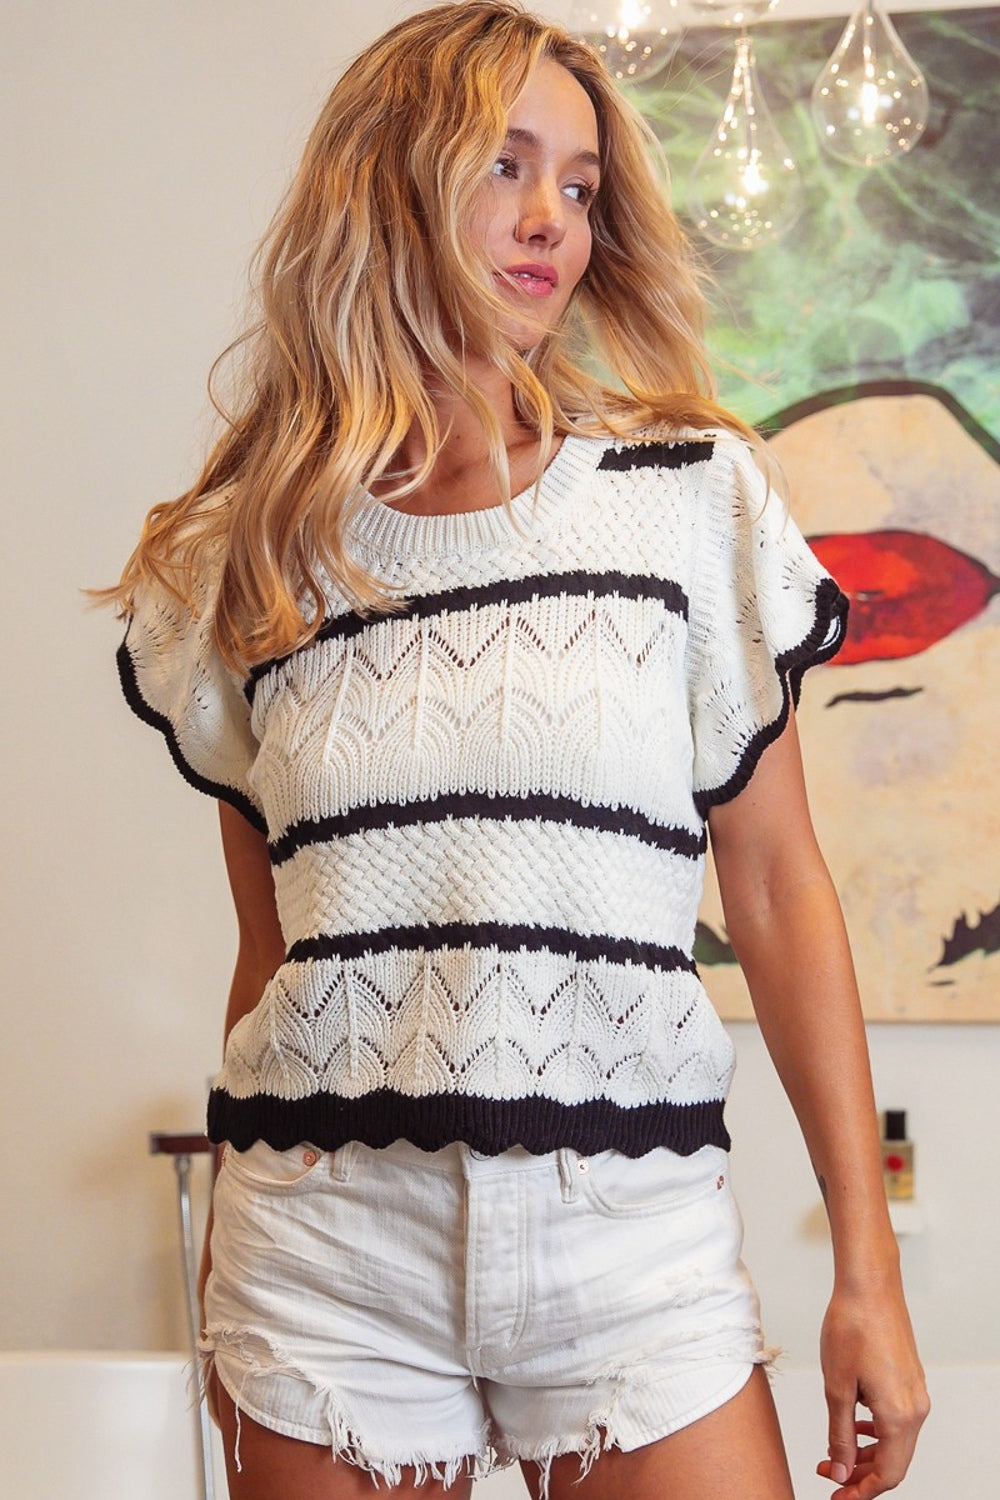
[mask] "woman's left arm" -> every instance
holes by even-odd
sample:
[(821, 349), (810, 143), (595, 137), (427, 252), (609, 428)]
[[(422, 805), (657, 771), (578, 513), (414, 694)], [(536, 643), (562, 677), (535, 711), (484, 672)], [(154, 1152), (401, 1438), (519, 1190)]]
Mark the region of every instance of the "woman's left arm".
[[(747, 787), (730, 801), (710, 810), (709, 829), (729, 938), (743, 968), (763, 1037), (797, 1116), (826, 1205), (834, 1247), (834, 1289), (822, 1329), (821, 1356), (829, 1414), (829, 1455), (817, 1471), (839, 1486), (830, 1500), (871, 1500), (902, 1481), (929, 1403), (902, 1290), (897, 1245), (890, 1225), (881, 1174), (880, 1145), (863, 1018), (840, 905), (815, 838), (809, 814), (794, 716), (764, 753)], [(872, 1413), (871, 1423), (856, 1419), (858, 1402)], [(859, 1448), (858, 1434), (876, 1439)]]

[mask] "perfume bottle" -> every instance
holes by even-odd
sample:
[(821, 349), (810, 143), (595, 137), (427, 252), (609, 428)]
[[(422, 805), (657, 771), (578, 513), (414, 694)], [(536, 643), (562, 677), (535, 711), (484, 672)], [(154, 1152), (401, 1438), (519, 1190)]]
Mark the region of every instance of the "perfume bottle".
[(886, 1196), (892, 1202), (913, 1200), (914, 1195), (914, 1146), (906, 1137), (906, 1112), (902, 1110), (885, 1110), (882, 1145), (882, 1165)]

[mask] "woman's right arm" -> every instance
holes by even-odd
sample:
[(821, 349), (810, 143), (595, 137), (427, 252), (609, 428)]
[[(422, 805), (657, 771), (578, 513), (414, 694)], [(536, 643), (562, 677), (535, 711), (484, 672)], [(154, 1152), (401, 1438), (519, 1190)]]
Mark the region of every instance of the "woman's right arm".
[[(285, 947), (277, 912), (269, 852), (265, 837), (228, 803), (219, 802), (219, 813), (225, 861), (238, 924), (238, 949), (225, 1018), (224, 1039), (236, 1023), (256, 1007), (266, 985), (284, 959)], [(203, 1311), (204, 1289), (210, 1267), (210, 1243), (212, 1216), (210, 1211), (206, 1231), (199, 1278), (199, 1299)]]

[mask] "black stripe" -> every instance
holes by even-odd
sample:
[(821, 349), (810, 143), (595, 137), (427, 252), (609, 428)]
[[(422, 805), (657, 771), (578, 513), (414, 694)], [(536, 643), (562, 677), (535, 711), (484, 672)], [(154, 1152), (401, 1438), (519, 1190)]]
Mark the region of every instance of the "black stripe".
[(466, 818), (481, 821), (537, 821), (552, 822), (634, 838), (647, 845), (693, 859), (706, 851), (706, 833), (661, 825), (633, 809), (584, 805), (572, 797), (535, 793), (523, 796), (469, 792), (438, 795), (405, 803), (354, 806), (343, 814), (300, 820), (270, 844), (271, 863), (277, 867), (305, 847), (368, 832)]
[(669, 443), (660, 442), (631, 444), (620, 448), (608, 448), (598, 465), (598, 471), (615, 471), (622, 472), (640, 468), (660, 468), (675, 469), (709, 461), (712, 457), (715, 445), (713, 440), (700, 440)]
[[(634, 600), (657, 599), (671, 612), (686, 620), (688, 616), (688, 600), (682, 587), (674, 581), (649, 575), (634, 575), (612, 572), (571, 571), (512, 580), (501, 579), (489, 584), (462, 587), (415, 597), (394, 613), (364, 617), (352, 611), (332, 618), (323, 624), (310, 644), (332, 639), (350, 639), (366, 630), (396, 619), (419, 619), (491, 606), (521, 603), (564, 595), (574, 597), (615, 597)], [(246, 690), (251, 698), (256, 683), (288, 657), (268, 660), (252, 667)]]
[(213, 781), (196, 770), (187, 759), (182, 749), (174, 726), (167, 716), (155, 709), (145, 700), (139, 687), (135, 665), (129, 650), (127, 636), (117, 651), (117, 666), (122, 689), (128, 704), (136, 715), (163, 735), (175, 765), (187, 782), (202, 793), (228, 803), (241, 813), (254, 828), (263, 833), (267, 831), (265, 819), (254, 803), (242, 792), (226, 784)]
[(214, 1143), (230, 1142), (237, 1150), (246, 1150), (259, 1138), (281, 1151), (308, 1142), (323, 1151), (334, 1151), (355, 1140), (379, 1150), (403, 1138), (429, 1153), (461, 1141), (485, 1155), (495, 1155), (518, 1145), (537, 1155), (567, 1147), (588, 1156), (612, 1148), (633, 1159), (661, 1146), (686, 1156), (709, 1144), (728, 1150), (731, 1142), (723, 1120), (723, 1101), (715, 1099), (688, 1104), (661, 1102), (625, 1107), (604, 1099), (569, 1105), (543, 1097), (498, 1100), (455, 1093), (415, 1097), (390, 1089), (382, 1089), (354, 1098), (319, 1093), (300, 1100), (284, 1100), (268, 1094), (236, 1099), (222, 1090), (213, 1090), (208, 1104), (208, 1133)]
[(390, 927), (368, 932), (325, 934), (296, 941), (289, 950), (286, 962), (295, 963), (337, 958), (347, 960), (398, 950), (406, 951), (495, 947), (505, 952), (551, 952), (578, 959), (636, 965), (653, 970), (695, 972), (694, 961), (679, 948), (604, 935), (591, 936), (556, 928), (494, 922), (426, 924), (409, 927)]

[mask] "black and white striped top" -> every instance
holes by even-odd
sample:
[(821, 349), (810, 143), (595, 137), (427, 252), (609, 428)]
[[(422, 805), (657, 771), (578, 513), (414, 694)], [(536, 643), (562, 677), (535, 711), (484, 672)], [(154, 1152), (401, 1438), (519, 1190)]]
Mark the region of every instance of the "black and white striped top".
[(118, 660), (127, 698), (138, 714), (164, 732), (179, 767), (196, 786), (233, 804), (268, 837), (287, 956), (256, 1008), (233, 1029), (209, 1105), (210, 1135), (243, 1149), (260, 1137), (279, 1149), (304, 1141), (329, 1150), (355, 1139), (377, 1147), (403, 1137), (430, 1151), (457, 1140), (490, 1154), (520, 1143), (536, 1154), (562, 1146), (640, 1154), (660, 1144), (688, 1154), (706, 1143), (729, 1144), (722, 1113), (733, 1061), (731, 1044), (701, 986), (692, 957), (710, 806), (736, 795), (783, 724), (804, 668), (833, 654), (842, 639), (847, 601), (818, 564), (739, 440), (719, 433), (672, 442), (566, 438), (540, 486), (503, 508), (432, 517), (410, 516), (373, 501), (358, 520), (351, 545), (360, 563), (400, 588), (409, 602), (402, 614), (361, 619), (331, 588), (328, 618), (312, 644), (237, 680), (211, 647), (211, 581), (197, 620), (153, 590), (139, 600)]

